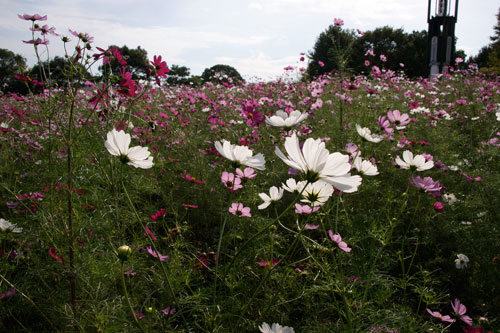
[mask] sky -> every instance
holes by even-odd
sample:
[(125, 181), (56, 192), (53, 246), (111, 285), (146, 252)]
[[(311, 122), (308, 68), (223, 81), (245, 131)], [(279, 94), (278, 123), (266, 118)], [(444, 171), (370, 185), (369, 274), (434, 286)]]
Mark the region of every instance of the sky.
[[(267, 80), (281, 76), (286, 65), (300, 67), (300, 53), (311, 52), (318, 36), (332, 24), (334, 18), (341, 18), (345, 23), (344, 28), (365, 31), (385, 26), (400, 28), (409, 33), (416, 30), (427, 30), (427, 0), (217, 0), (64, 0), (0, 0), (0, 48), (6, 48), (25, 57), (31, 66), (35, 61), (33, 46), (21, 42), (31, 39), (31, 22), (18, 19), (17, 14), (33, 14), (48, 15), (48, 20), (40, 23), (55, 27), (58, 34), (71, 37), (67, 29), (87, 33), (94, 38), (94, 46), (105, 48), (109, 45), (127, 45), (130, 49), (139, 46), (146, 50), (150, 59), (159, 54), (169, 64), (189, 67), (192, 75), (200, 75), (204, 69), (217, 64), (226, 64), (236, 68), (245, 79), (257, 78)], [(456, 28), (457, 48), (465, 51), (468, 56), (477, 54), (481, 47), (489, 45), (500, 4), (499, 0), (460, 0)], [(63, 45), (59, 37), (50, 36), (49, 57), (65, 55)], [(48, 57), (45, 50), (42, 54), (42, 61)]]

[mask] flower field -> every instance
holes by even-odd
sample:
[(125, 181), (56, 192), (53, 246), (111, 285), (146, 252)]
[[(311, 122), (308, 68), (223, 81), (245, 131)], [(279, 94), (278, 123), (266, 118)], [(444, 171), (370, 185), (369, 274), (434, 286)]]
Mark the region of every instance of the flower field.
[[(409, 80), (404, 73), (377, 69), (364, 77), (335, 73), (309, 82), (286, 80), (240, 84), (158, 85), (167, 72), (164, 60), (154, 56), (150, 82), (137, 82), (125, 71), (102, 82), (79, 82), (78, 71), (68, 70), (68, 86), (60, 88), (36, 83), (37, 92), (26, 95), (5, 94), (0, 97), (0, 331), (168, 332), (279, 332), (279, 324), (297, 332), (492, 332), (500, 329), (500, 85), (497, 77), (486, 76), (473, 67), (458, 68), (434, 79)], [(89, 35), (74, 33), (81, 48), (68, 59), (74, 65), (93, 52)], [(115, 51), (104, 51), (94, 57), (97, 62), (107, 56), (119, 58)]]

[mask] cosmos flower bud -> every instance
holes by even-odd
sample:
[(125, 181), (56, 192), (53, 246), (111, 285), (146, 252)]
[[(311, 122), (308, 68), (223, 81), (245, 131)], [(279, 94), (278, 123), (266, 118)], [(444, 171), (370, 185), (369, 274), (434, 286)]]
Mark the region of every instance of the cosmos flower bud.
[(127, 261), (132, 252), (132, 249), (127, 245), (122, 245), (117, 249), (118, 257), (121, 261)]

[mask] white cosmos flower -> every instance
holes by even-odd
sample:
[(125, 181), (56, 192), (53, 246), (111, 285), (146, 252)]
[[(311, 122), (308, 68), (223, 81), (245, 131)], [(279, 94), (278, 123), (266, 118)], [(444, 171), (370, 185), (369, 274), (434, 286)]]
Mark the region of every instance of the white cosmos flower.
[(370, 142), (377, 143), (379, 143), (381, 140), (382, 142), (382, 137), (376, 134), (372, 134), (370, 129), (369, 128), (361, 127), (360, 125), (356, 124), (356, 129), (359, 135), (366, 140)]
[(302, 193), (302, 197), (301, 202), (307, 203), (312, 206), (320, 206), (327, 202), (333, 193), (334, 189), (332, 185), (320, 180), (313, 183), (308, 184), (304, 189)]
[(258, 209), (264, 209), (268, 207), (272, 202), (275, 202), (281, 199), (283, 195), (283, 188), (279, 188), (279, 190), (276, 186), (272, 186), (270, 189), (269, 196), (265, 193), (259, 193), (259, 197), (265, 202), (258, 206)]
[(461, 269), (467, 267), (467, 263), (470, 261), (468, 257), (466, 255), (462, 254), (458, 254), (457, 257), (457, 259), (455, 259), (456, 268), (459, 269)]
[(426, 161), (424, 155), (419, 155), (413, 156), (412, 152), (406, 149), (403, 153), (403, 160), (398, 155), (395, 160), (395, 161), (401, 168), (405, 169), (409, 169), (414, 168), (418, 171), (423, 171), (433, 168), (434, 164), (432, 160)]
[(368, 160), (364, 160), (360, 157), (356, 157), (353, 162), (353, 167), (359, 172), (367, 176), (374, 176), (379, 174), (377, 166), (373, 164), (369, 161)]
[(303, 113), (297, 110), (293, 111), (289, 114), (286, 111), (278, 110), (275, 115), (266, 118), (265, 122), (270, 125), (277, 127), (282, 127), (289, 128), (297, 124), (307, 118), (307, 114), (305, 112)]
[(275, 152), (287, 165), (301, 172), (307, 181), (312, 183), (318, 180), (322, 180), (332, 185), (339, 190), (343, 192), (350, 193), (355, 192), (361, 183), (361, 177), (358, 175), (352, 176), (349, 172), (351, 168), (349, 161), (349, 156), (336, 152), (330, 154), (325, 147), (325, 143), (318, 139), (308, 138), (305, 142), (301, 151), (298, 139), (295, 132), (289, 137), (285, 138), (285, 149), (288, 154), (288, 158), (283, 154), (277, 146)]
[(0, 218), (0, 231), (9, 231), (15, 233), (20, 233), (22, 232), (22, 228), (17, 226), (18, 225), (13, 224), (9, 221), (2, 218)]
[(215, 141), (215, 147), (220, 154), (224, 157), (234, 162), (250, 167), (260, 170), (265, 170), (265, 160), (264, 155), (260, 153), (254, 156), (252, 150), (245, 146), (239, 146), (231, 144), (228, 140), (222, 140), (222, 145), (220, 141)]
[(271, 327), (266, 323), (264, 322), (260, 327), (259, 325), (259, 329), (261, 333), (294, 333), (294, 329), (292, 327), (284, 326), (279, 325), (281, 324), (273, 323)]
[(114, 156), (118, 156), (126, 163), (137, 168), (148, 169), (153, 166), (153, 158), (150, 154), (147, 147), (136, 146), (129, 148), (131, 141), (130, 134), (126, 134), (123, 130), (117, 131), (114, 128), (112, 131), (107, 133), (107, 140), (104, 144), (110, 154)]
[(282, 188), (287, 191), (292, 193), (295, 192), (300, 192), (307, 182), (306, 181), (302, 181), (296, 182), (297, 181), (293, 178), (289, 178), (286, 182), (285, 184), (282, 184)]

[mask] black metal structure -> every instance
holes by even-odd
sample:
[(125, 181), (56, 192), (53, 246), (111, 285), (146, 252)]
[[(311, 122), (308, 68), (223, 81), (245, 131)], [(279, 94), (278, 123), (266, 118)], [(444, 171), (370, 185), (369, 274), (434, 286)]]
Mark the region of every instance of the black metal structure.
[(433, 77), (440, 73), (446, 73), (451, 62), (454, 58), (455, 46), (455, 25), (457, 21), (458, 7), (458, 0), (428, 0), (428, 12), (427, 16), (428, 28), (428, 44), (427, 53), (429, 61), (430, 72), (430, 76)]

